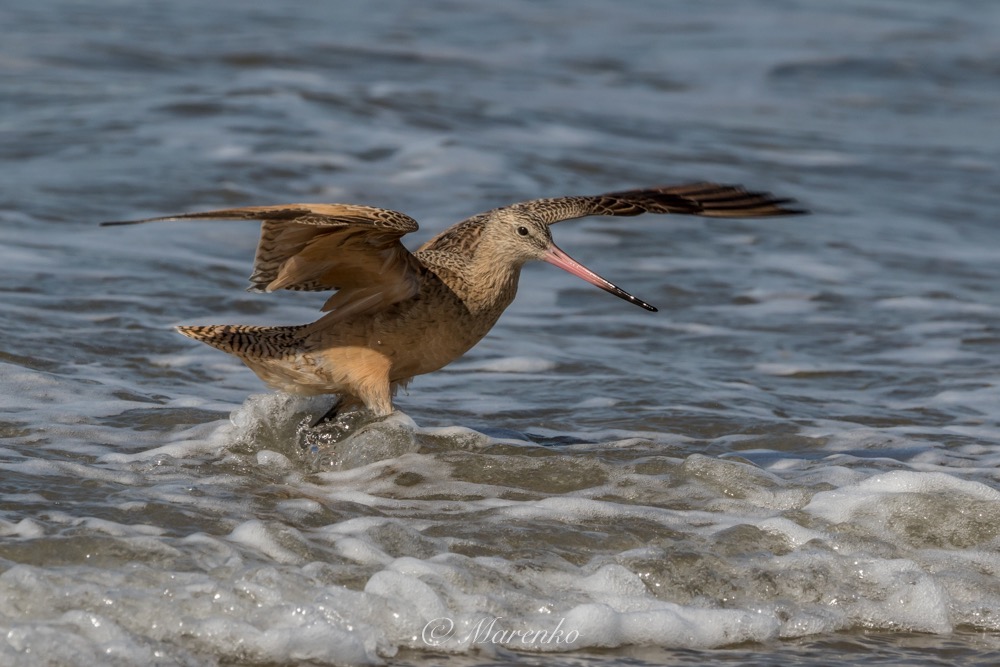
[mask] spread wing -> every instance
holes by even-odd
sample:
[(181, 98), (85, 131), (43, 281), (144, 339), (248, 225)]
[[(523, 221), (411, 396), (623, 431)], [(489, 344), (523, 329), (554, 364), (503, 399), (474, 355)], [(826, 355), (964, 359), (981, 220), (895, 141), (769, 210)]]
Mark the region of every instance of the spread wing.
[(105, 225), (133, 224), (163, 220), (217, 219), (259, 220), (263, 223), (250, 278), (251, 290), (269, 292), (281, 289), (318, 291), (337, 290), (324, 304), (322, 311), (334, 311), (322, 319), (328, 324), (353, 315), (374, 312), (413, 296), (418, 292), (424, 271), (422, 265), (400, 242), (402, 236), (417, 229), (417, 222), (400, 212), (364, 206), (341, 204), (290, 204), (286, 205), (249, 207), (168, 216), (132, 221), (101, 223)]
[(794, 201), (786, 198), (779, 198), (765, 192), (752, 192), (738, 186), (709, 183), (691, 184), (616, 192), (593, 196), (576, 196), (535, 200), (516, 204), (511, 208), (523, 208), (546, 224), (553, 224), (561, 221), (590, 216), (634, 216), (646, 213), (663, 214), (683, 214), (717, 218), (762, 217), (802, 214), (807, 211), (783, 206)]

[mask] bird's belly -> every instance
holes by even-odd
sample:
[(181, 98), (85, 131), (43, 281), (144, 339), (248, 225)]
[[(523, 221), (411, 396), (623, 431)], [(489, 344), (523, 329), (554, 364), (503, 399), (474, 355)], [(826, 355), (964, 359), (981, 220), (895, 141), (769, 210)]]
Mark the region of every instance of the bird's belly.
[(390, 382), (392, 360), (380, 351), (363, 346), (351, 345), (342, 345), (298, 352), (280, 357), (258, 360), (244, 360), (247, 364), (263, 381), (274, 389), (297, 395), (344, 394), (358, 395), (366, 387), (374, 387)]
[(359, 387), (373, 385), (378, 377), (388, 384), (402, 384), (415, 376), (436, 371), (462, 356), (489, 332), (498, 317), (471, 313), (460, 300), (437, 297), (418, 299), (372, 316), (353, 319), (312, 333), (301, 340), (301, 344), (281, 357), (248, 364), (266, 382), (273, 387), (295, 394), (356, 393)]
[(395, 335), (384, 335), (373, 340), (372, 349), (386, 354), (392, 361), (392, 381), (400, 381), (419, 375), (435, 371), (459, 358), (479, 341), (489, 329), (481, 332), (481, 327), (472, 326), (469, 322), (444, 322), (440, 323), (427, 323), (417, 329)]

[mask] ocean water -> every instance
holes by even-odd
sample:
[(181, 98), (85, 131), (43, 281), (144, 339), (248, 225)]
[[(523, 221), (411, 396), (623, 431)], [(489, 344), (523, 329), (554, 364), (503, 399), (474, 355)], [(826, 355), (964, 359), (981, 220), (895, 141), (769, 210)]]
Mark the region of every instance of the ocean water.
[[(245, 2), (53, 2), (0, 6), (5, 35), (0, 51), (0, 305), (0, 663), (7, 665), (695, 665), (993, 665), (1000, 662), (1000, 42), (1000, 4), (970, 0), (613, 2)], [(421, 222), (410, 248), (467, 215), (518, 200), (701, 180), (738, 183), (796, 198), (814, 214), (800, 218), (719, 221), (666, 217), (580, 220), (555, 228), (556, 241), (575, 258), (661, 309), (647, 314), (546, 265), (526, 267), (517, 299), (486, 340), (445, 370), (416, 379), (386, 422), (353, 425), (337, 443), (331, 427), (302, 431), (329, 403), (272, 394), (238, 361), (172, 332), (181, 323), (299, 324), (316, 318), (321, 294), (246, 294), (257, 225), (206, 221), (101, 229), (96, 222), (229, 206), (306, 201), (361, 203), (403, 210)]]

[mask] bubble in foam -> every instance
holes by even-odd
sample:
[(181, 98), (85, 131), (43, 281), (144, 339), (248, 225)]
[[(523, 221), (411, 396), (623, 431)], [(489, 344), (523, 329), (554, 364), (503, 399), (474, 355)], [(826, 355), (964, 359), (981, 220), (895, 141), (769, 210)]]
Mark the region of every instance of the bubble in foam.
[(262, 450), (256, 453), (256, 461), (260, 466), (278, 470), (286, 470), (293, 467), (292, 461), (286, 456), (280, 453), (269, 450)]

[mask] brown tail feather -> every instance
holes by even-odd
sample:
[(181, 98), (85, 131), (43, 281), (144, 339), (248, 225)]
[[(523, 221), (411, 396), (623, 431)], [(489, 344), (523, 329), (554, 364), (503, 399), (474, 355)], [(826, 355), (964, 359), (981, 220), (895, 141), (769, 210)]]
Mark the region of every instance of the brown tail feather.
[(296, 346), (299, 341), (298, 331), (305, 327), (299, 326), (268, 327), (264, 326), (230, 325), (208, 325), (204, 326), (180, 326), (175, 328), (181, 334), (242, 358), (275, 357)]

